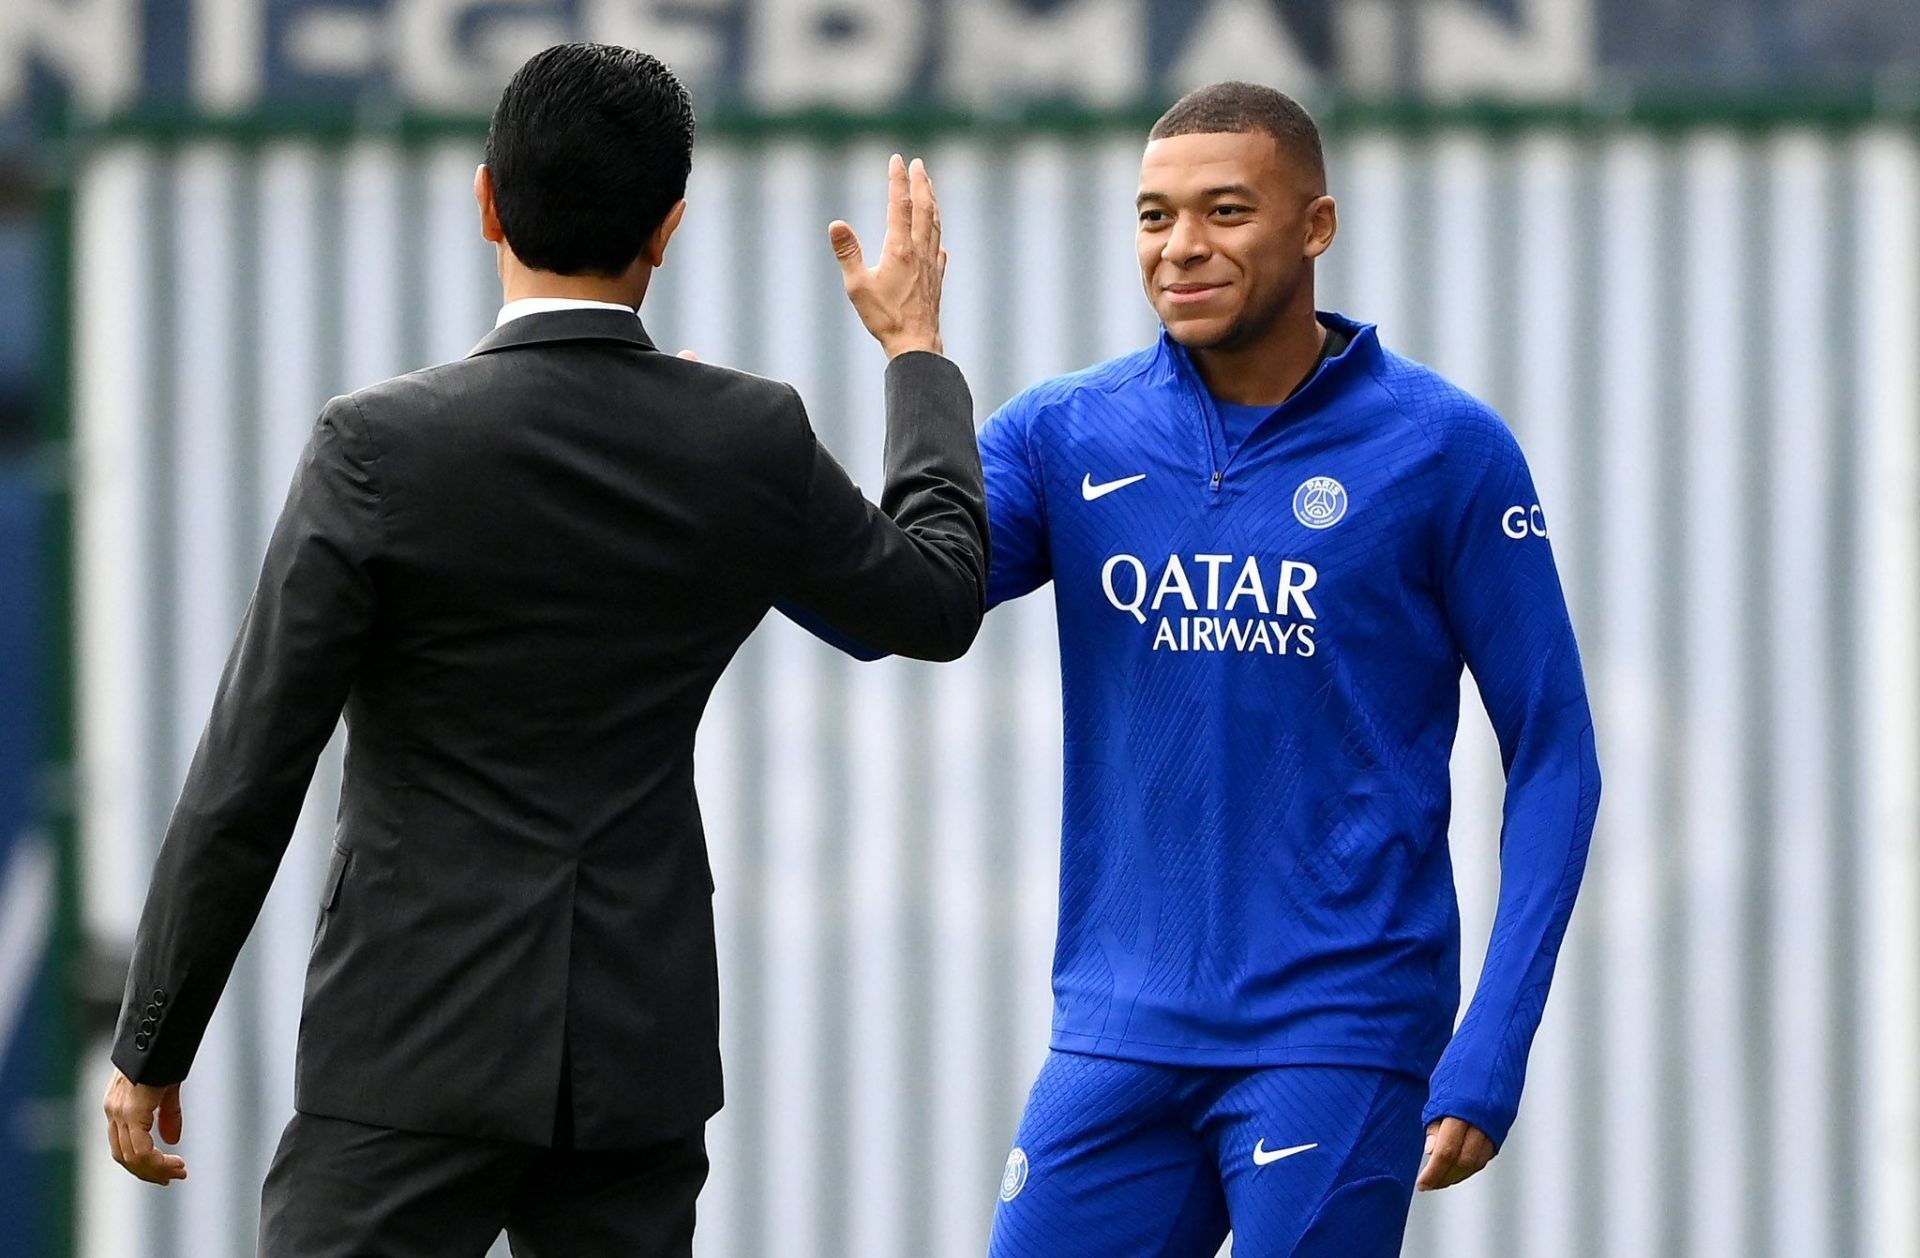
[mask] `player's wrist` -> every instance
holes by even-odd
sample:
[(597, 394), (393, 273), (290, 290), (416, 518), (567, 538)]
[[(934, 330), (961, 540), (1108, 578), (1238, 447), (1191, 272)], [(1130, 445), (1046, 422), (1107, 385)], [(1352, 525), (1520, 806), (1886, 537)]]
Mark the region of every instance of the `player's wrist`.
[(943, 354), (943, 347), (940, 335), (937, 331), (905, 333), (885, 338), (880, 343), (889, 360), (906, 353), (920, 351)]

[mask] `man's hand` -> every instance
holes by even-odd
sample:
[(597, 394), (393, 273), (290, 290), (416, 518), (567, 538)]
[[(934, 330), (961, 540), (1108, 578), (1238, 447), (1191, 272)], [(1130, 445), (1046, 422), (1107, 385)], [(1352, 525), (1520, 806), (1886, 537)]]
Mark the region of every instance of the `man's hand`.
[(104, 1108), (108, 1124), (108, 1139), (114, 1159), (139, 1179), (165, 1187), (175, 1180), (184, 1180), (188, 1173), (183, 1157), (160, 1153), (153, 1142), (156, 1111), (160, 1136), (167, 1144), (177, 1144), (182, 1135), (182, 1115), (178, 1083), (164, 1088), (134, 1084), (116, 1069), (106, 1094)]
[(942, 283), (947, 259), (941, 243), (938, 205), (923, 162), (916, 158), (909, 168), (898, 153), (890, 159), (888, 221), (880, 265), (870, 269), (865, 266), (860, 242), (849, 224), (837, 220), (829, 226), (829, 240), (842, 268), (845, 289), (862, 321), (890, 358), (914, 350), (941, 351), (939, 316)]
[(1444, 1117), (1428, 1125), (1425, 1152), (1426, 1160), (1415, 1185), (1419, 1191), (1430, 1191), (1445, 1188), (1460, 1183), (1483, 1169), (1494, 1156), (1496, 1151), (1491, 1139), (1479, 1129), (1457, 1117)]

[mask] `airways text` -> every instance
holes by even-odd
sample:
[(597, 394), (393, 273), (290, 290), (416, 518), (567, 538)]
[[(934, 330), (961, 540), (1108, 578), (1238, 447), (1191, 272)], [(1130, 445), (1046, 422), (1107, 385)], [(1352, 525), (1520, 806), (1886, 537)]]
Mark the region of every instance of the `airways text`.
[(1298, 559), (1270, 560), (1264, 570), (1257, 555), (1205, 554), (1169, 555), (1153, 577), (1146, 562), (1131, 554), (1114, 555), (1102, 566), (1102, 589), (1111, 606), (1146, 626), (1151, 611), (1156, 617), (1152, 650), (1314, 655), (1316, 611), (1309, 596), (1320, 578), (1314, 566)]

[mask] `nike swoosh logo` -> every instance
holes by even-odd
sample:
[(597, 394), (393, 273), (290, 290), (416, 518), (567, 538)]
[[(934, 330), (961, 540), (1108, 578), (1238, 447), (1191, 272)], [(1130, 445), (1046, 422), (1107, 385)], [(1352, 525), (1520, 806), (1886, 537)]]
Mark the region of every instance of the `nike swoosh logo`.
[(1317, 1148), (1317, 1142), (1269, 1151), (1264, 1149), (1264, 1138), (1257, 1143), (1253, 1153), (1253, 1160), (1256, 1166), (1262, 1166)]
[(1084, 477), (1082, 486), (1083, 498), (1087, 501), (1092, 501), (1120, 489), (1146, 479), (1144, 473), (1096, 485), (1091, 480), (1090, 473)]

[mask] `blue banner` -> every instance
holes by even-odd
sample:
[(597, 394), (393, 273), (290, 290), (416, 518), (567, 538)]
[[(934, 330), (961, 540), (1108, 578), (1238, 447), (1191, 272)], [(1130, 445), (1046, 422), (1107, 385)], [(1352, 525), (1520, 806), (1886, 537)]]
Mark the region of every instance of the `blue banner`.
[[(7, 1167), (8, 1189), (0, 1192), (0, 1239), (36, 1236), (45, 1221), (41, 1214), (52, 1126), (46, 1120), (43, 1029), (50, 986), (45, 982), (56, 904), (55, 856), (50, 841), (35, 825), (34, 778), (38, 755), (40, 657), (37, 612), (40, 566), (35, 532), (40, 503), (26, 476), (0, 469), (0, 1165)], [(0, 1245), (9, 1255), (23, 1251)]]

